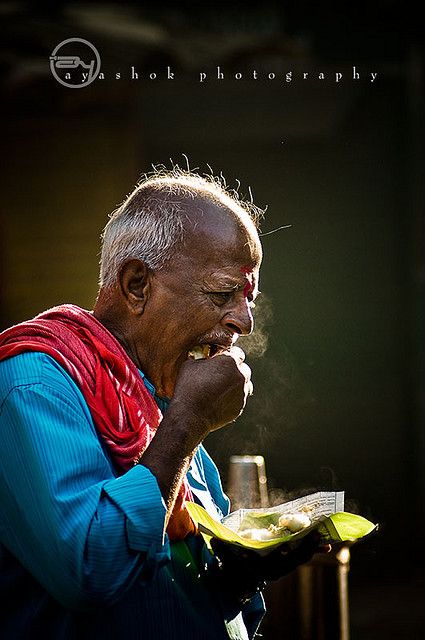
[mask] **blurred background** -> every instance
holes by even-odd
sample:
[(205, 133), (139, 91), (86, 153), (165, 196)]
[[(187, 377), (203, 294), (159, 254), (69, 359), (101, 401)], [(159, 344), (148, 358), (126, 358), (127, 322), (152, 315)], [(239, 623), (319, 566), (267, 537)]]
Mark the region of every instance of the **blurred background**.
[[(263, 300), (258, 303), (258, 332), (253, 346), (248, 344), (256, 391), (239, 423), (209, 437), (205, 444), (219, 465), (226, 485), (230, 454), (264, 455), (271, 499), (278, 501), (317, 489), (344, 489), (348, 507), (381, 524), (379, 533), (352, 548), (349, 582), (351, 638), (365, 640), (423, 637), (425, 629), (423, 568), (425, 421), (425, 343), (422, 320), (425, 303), (425, 226), (423, 213), (424, 83), (423, 29), (418, 17), (400, 2), (389, 0), (345, 6), (343, 13), (335, 3), (279, 2), (157, 2), (92, 3), (64, 2), (5, 2), (0, 5), (2, 40), (0, 53), (3, 163), (0, 214), (0, 324), (2, 329), (61, 302), (71, 302), (90, 309), (96, 297), (100, 234), (109, 214), (153, 164), (171, 168), (171, 162), (203, 172), (223, 173), (229, 186), (249, 198), (251, 188), (255, 204), (268, 209), (261, 228), (264, 234), (282, 225), (292, 226), (264, 237)], [(60, 42), (72, 36), (89, 40), (99, 51), (104, 77), (79, 90), (61, 85), (50, 72), (49, 57)], [(293, 637), (273, 631), (264, 638)]]

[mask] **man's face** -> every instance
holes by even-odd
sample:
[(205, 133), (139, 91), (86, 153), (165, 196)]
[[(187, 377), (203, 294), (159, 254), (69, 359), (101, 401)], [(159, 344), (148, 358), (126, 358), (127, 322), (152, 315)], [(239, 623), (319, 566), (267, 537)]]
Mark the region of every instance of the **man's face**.
[(253, 329), (252, 309), (258, 292), (258, 281), (261, 258), (261, 246), (254, 228), (242, 228), (232, 217), (217, 212), (203, 218), (202, 223), (187, 235), (184, 247), (165, 269), (152, 274), (150, 295), (146, 305), (144, 322), (149, 324), (148, 345), (145, 338), (138, 351), (145, 371), (161, 395), (172, 396), (179, 369), (194, 347), (210, 345), (209, 355), (212, 357), (233, 345), (239, 335), (248, 335)]

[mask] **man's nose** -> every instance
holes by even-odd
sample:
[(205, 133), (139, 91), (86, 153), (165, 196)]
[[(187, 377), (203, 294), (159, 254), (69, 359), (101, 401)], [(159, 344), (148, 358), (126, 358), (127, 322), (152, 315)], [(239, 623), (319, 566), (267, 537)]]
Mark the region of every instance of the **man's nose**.
[(223, 320), (223, 324), (234, 333), (241, 335), (249, 335), (252, 333), (254, 326), (254, 321), (250, 305), (246, 297), (242, 303), (227, 313)]

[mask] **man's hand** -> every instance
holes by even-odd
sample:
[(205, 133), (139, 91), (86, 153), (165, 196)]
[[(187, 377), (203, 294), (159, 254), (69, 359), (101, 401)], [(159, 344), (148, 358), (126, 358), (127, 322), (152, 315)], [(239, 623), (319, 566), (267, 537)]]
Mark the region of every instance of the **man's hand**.
[(177, 380), (174, 394), (170, 407), (177, 405), (191, 417), (196, 417), (195, 423), (200, 431), (198, 436), (199, 440), (203, 439), (209, 432), (220, 428), (236, 419), (244, 409), (248, 395), (252, 394), (251, 370), (244, 361), (246, 354), (238, 347), (233, 347), (219, 355), (209, 358), (197, 360), (188, 360), (182, 365)]
[(255, 592), (262, 588), (267, 581), (275, 580), (288, 574), (300, 565), (309, 561), (317, 551), (329, 551), (329, 546), (320, 547), (320, 534), (314, 529), (297, 543), (283, 543), (263, 557), (259, 555), (256, 551), (225, 542), (216, 538), (212, 538), (211, 543), (217, 562), (212, 571), (212, 580), (224, 591), (230, 595), (236, 596), (239, 600), (243, 601), (253, 596)]
[(195, 449), (209, 432), (219, 428), (236, 419), (243, 409), (248, 395), (252, 393), (251, 372), (249, 368), (244, 362), (244, 352), (235, 346), (224, 353), (204, 360), (188, 360), (181, 367), (172, 400), (166, 413), (156, 432), (155, 436), (141, 457), (139, 462), (147, 467), (156, 477), (162, 494), (166, 502), (168, 512), (171, 513), (182, 479), (187, 471)]

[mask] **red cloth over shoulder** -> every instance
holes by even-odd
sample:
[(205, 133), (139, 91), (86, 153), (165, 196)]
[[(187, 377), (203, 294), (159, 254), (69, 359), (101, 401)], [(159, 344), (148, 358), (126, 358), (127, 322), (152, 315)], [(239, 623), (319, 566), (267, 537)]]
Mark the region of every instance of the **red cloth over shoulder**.
[[(145, 385), (135, 365), (116, 338), (90, 312), (73, 305), (60, 305), (40, 314), (33, 319), (14, 326), (0, 334), (0, 360), (29, 351), (43, 352), (51, 356), (69, 373), (80, 389), (87, 403), (98, 433), (110, 454), (118, 473), (124, 473), (135, 464), (151, 441), (162, 418), (161, 412)], [(184, 501), (193, 499), (186, 478), (182, 485), (167, 527), (167, 532), (171, 540), (178, 540), (195, 531), (195, 527), (184, 505)]]

